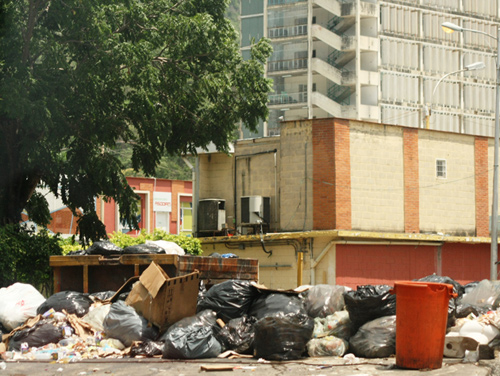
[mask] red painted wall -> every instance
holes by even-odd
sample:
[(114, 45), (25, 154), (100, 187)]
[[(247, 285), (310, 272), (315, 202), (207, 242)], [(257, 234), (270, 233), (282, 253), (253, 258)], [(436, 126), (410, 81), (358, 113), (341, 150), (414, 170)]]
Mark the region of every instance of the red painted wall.
[(394, 281), (421, 278), (434, 273), (437, 269), (437, 254), (436, 247), (424, 246), (369, 245), (337, 245), (336, 250), (336, 284), (350, 287), (355, 289), (359, 285), (364, 285), (368, 284), (372, 285), (383, 284), (393, 285)]
[(490, 244), (484, 244), (473, 245), (469, 244), (460, 244), (445, 244), (442, 248), (442, 274), (451, 278), (464, 285), (472, 281), (476, 281), (490, 278)]

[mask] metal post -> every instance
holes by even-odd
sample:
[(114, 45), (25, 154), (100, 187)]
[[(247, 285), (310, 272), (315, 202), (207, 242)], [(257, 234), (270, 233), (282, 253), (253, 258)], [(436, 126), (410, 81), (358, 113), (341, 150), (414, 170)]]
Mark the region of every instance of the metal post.
[(495, 120), (494, 158), (493, 181), (491, 227), (491, 252), (490, 279), (493, 281), (497, 280), (497, 267), (498, 241), (498, 178), (499, 156), (499, 127), (500, 105), (500, 61), (499, 57), (500, 47), (500, 28), (497, 29), (497, 40), (496, 77), (496, 97)]

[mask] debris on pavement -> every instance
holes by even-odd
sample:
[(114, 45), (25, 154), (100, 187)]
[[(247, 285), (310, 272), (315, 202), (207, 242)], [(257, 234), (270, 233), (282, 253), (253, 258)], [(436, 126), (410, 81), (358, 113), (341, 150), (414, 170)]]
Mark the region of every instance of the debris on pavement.
[[(143, 358), (192, 359), (219, 358), (229, 359), (254, 358), (263, 363), (273, 360), (295, 360), (310, 357), (338, 357), (345, 364), (359, 364), (362, 358), (387, 358), (395, 355), (396, 303), (388, 285), (360, 286), (355, 290), (342, 286), (319, 285), (284, 291), (267, 289), (241, 280), (228, 280), (211, 286), (207, 291), (198, 278), (170, 278), (154, 261), (140, 276), (125, 284), (123, 290), (89, 294), (67, 291), (55, 294), (46, 299), (32, 286), (16, 284), (0, 290), (4, 306), (16, 306), (16, 302), (25, 302), (20, 309), (0, 310), (0, 329), (3, 334), (0, 346), (0, 368), (13, 361), (28, 360), (68, 363), (87, 359), (110, 358)], [(450, 278), (432, 275), (420, 279), (452, 284), (459, 297), (450, 301), (449, 312), (454, 321), (449, 321), (445, 341), (444, 356), (470, 362), (494, 357), (495, 349), (500, 349), (500, 284), (486, 280), (463, 286)], [(200, 366), (201, 371), (229, 371), (240, 367), (213, 364)]]

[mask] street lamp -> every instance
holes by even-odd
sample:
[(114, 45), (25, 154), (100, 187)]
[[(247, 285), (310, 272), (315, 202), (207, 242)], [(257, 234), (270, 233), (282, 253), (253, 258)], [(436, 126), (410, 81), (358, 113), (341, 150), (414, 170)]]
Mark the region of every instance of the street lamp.
[(493, 187), (492, 198), (491, 229), (491, 251), (490, 274), (490, 278), (492, 281), (497, 280), (497, 267), (498, 241), (498, 184), (499, 150), (499, 127), (500, 105), (500, 63), (499, 59), (500, 43), (500, 28), (497, 29), (497, 37), (494, 36), (482, 31), (465, 28), (450, 22), (444, 22), (441, 26), (446, 33), (452, 33), (455, 31), (463, 32), (465, 31), (482, 34), (494, 39), (497, 41), (496, 80), (496, 95), (495, 118), (494, 151)]
[[(433, 92), (432, 91), (431, 102), (430, 107), (432, 107), (432, 99), (440, 83), (447, 77), (458, 73), (467, 71), (483, 69), (485, 68), (485, 64), (482, 62), (475, 62), (466, 66), (462, 69), (449, 73), (448, 73), (441, 77), (435, 86)], [(431, 108), (429, 108), (426, 104), (424, 109), (426, 114), (426, 128), (429, 129), (430, 127), (430, 122)]]

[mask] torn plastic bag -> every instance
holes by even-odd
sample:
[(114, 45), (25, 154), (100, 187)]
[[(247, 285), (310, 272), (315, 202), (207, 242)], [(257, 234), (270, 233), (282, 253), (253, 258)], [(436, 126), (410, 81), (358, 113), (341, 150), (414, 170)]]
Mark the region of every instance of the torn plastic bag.
[(319, 338), (327, 336), (333, 336), (344, 339), (348, 341), (352, 334), (353, 330), (349, 314), (346, 310), (335, 312), (335, 313), (324, 318), (318, 317), (314, 319), (315, 324), (314, 328), (313, 337), (315, 338)]
[(147, 341), (145, 342), (135, 342), (132, 346), (130, 350), (130, 357), (143, 356), (148, 357), (152, 357), (162, 355), (164, 346), (164, 341)]
[(465, 290), (463, 286), (459, 283), (451, 278), (446, 276), (439, 276), (434, 274), (415, 280), (418, 281), (429, 282), (438, 283), (451, 284), (453, 287), (454, 292), (458, 294), (458, 298), (459, 298), (463, 295)]
[(307, 344), (311, 338), (314, 326), (314, 322), (311, 317), (304, 321), (295, 316), (269, 316), (258, 320), (254, 326), (255, 333), (254, 346), (254, 356), (258, 358), (262, 358), (270, 360), (291, 360), (298, 359), (304, 356)]
[(232, 350), (240, 354), (253, 354), (253, 344), (255, 335), (254, 330), (254, 325), (257, 320), (255, 317), (242, 316), (244, 317), (232, 319), (222, 328), (216, 331), (216, 337), (225, 350)]
[(217, 318), (216, 312), (211, 310), (204, 310), (193, 316), (182, 319), (172, 325), (160, 339), (165, 342), (163, 350), (163, 358), (174, 359), (196, 359), (217, 357), (222, 351), (222, 346), (215, 337), (213, 329)]
[(0, 321), (5, 328), (10, 331), (20, 326), (29, 318), (36, 316), (38, 307), (45, 301), (45, 297), (35, 288), (31, 284), (15, 283), (8, 287), (0, 289)]
[(497, 286), (493, 284), (488, 280), (484, 279), (477, 284), (473, 289), (466, 294), (462, 296), (462, 299), (460, 300), (460, 304), (468, 304), (474, 306), (494, 309), (498, 308), (498, 301), (500, 294), (500, 290)]
[(109, 241), (96, 241), (86, 250), (88, 255), (101, 255), (105, 256), (118, 255), (122, 254), (123, 250), (122, 248)]
[(109, 299), (115, 295), (116, 291), (110, 291), (112, 290), (108, 291), (105, 291), (93, 293), (89, 294), (89, 297), (94, 301), (101, 301), (101, 302), (105, 301)]
[(147, 243), (149, 244), (144, 244), (132, 245), (127, 247), (123, 249), (123, 254), (165, 254), (165, 250), (163, 248), (156, 244), (152, 243)]
[(86, 294), (73, 291), (63, 291), (54, 294), (38, 307), (37, 314), (43, 314), (52, 308), (56, 311), (60, 312), (64, 309), (69, 313), (77, 315), (78, 317), (82, 317), (88, 313), (89, 309), (93, 302), (93, 300)]
[(41, 347), (50, 343), (58, 343), (63, 337), (63, 327), (55, 326), (50, 320), (42, 320), (37, 322), (34, 326), (25, 328), (17, 331), (10, 337), (8, 344), (9, 350), (21, 351), (21, 344), (27, 343), (29, 347)]
[(300, 295), (303, 297), (306, 310), (310, 317), (325, 317), (339, 311), (343, 310), (345, 305), (344, 300), (343, 293), (351, 289), (344, 286), (321, 284), (312, 287)]
[(156, 340), (158, 333), (158, 328), (148, 324), (148, 321), (137, 313), (133, 307), (126, 305), (124, 301), (119, 300), (111, 305), (110, 310), (103, 323), (104, 331), (108, 337), (118, 339), (127, 347), (131, 345), (133, 341), (139, 341)]
[(174, 242), (162, 240), (146, 240), (146, 244), (148, 245), (153, 244), (162, 248), (164, 252), (162, 253), (170, 254), (185, 255), (185, 252), (183, 248), (176, 243)]
[(358, 357), (371, 358), (384, 358), (395, 354), (396, 330), (396, 315), (381, 317), (364, 324), (355, 335), (350, 338), (349, 343), (349, 348), (352, 353)]
[(218, 317), (227, 322), (232, 319), (244, 316), (248, 311), (254, 300), (258, 294), (258, 290), (252, 285), (250, 281), (233, 279), (219, 283), (213, 286), (204, 293), (199, 295), (197, 306), (197, 313), (208, 309), (216, 312)]
[(274, 316), (297, 316), (299, 320), (305, 321), (308, 317), (307, 312), (301, 299), (296, 295), (291, 295), (283, 293), (262, 293), (259, 297), (255, 299), (249, 311), (248, 315), (255, 317), (259, 320), (265, 317)]
[(92, 308), (89, 312), (81, 319), (88, 324), (96, 331), (100, 332), (104, 331), (104, 321), (106, 317), (110, 312), (111, 304), (107, 304)]
[(354, 332), (355, 332), (364, 324), (377, 318), (396, 314), (396, 296), (390, 293), (391, 287), (387, 285), (365, 285), (363, 286), (357, 286), (357, 290), (348, 291), (343, 294), (346, 306), (346, 309), (349, 313)]
[(322, 338), (314, 338), (310, 340), (307, 344), (307, 349), (309, 356), (314, 357), (327, 356), (331, 356), (342, 357), (346, 352), (348, 348), (348, 343), (346, 340), (333, 336), (327, 336)]

